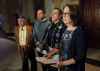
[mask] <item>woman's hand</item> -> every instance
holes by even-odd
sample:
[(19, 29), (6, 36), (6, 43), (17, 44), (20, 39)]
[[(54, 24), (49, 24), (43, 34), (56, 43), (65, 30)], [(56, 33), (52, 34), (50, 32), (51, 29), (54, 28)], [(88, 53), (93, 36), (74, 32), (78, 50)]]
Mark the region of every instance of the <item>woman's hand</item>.
[(50, 52), (49, 54), (48, 52), (47, 59), (51, 59), (52, 58), (52, 54)]
[(59, 67), (65, 66), (64, 65), (64, 61), (59, 61), (55, 64)]
[(58, 67), (62, 68), (64, 65), (63, 66), (63, 61), (60, 61), (58, 65)]
[(64, 61), (61, 61), (57, 63), (59, 66), (69, 65), (74, 64), (76, 63), (75, 59), (72, 58)]
[(47, 56), (48, 59), (51, 59), (53, 55), (59, 51), (59, 49), (55, 48), (53, 48), (52, 51), (49, 52)]

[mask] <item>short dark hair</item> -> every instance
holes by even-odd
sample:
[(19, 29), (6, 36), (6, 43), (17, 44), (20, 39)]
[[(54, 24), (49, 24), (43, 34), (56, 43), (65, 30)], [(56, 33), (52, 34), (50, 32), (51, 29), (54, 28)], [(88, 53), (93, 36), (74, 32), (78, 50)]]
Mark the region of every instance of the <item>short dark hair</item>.
[(45, 12), (45, 10), (41, 8), (37, 9), (36, 12), (37, 14), (37, 11), (41, 10), (41, 12), (42, 10), (44, 14)]
[(35, 10), (35, 15), (34, 13), (35, 18), (34, 16), (35, 20), (37, 17), (37, 11), (41, 10), (41, 12), (42, 10), (45, 15), (45, 10), (41, 8), (39, 8)]

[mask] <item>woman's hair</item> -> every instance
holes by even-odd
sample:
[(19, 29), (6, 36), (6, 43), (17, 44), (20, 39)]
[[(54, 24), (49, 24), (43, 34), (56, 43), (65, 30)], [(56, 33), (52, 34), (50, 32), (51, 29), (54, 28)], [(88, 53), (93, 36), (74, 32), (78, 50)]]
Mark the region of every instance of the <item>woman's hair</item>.
[[(23, 22), (27, 25), (30, 24), (28, 19), (27, 18), (23, 16), (20, 16), (16, 19), (22, 18), (26, 21)], [(18, 24), (18, 20), (16, 25), (17, 27)]]
[(59, 8), (54, 8), (54, 10), (58, 10), (60, 16), (61, 14), (62, 16), (62, 10)]
[(73, 25), (76, 26), (78, 25), (78, 21), (79, 17), (78, 14), (78, 10), (75, 5), (66, 4), (63, 8), (63, 11), (67, 6), (69, 8), (70, 12), (70, 17), (73, 22), (74, 22)]

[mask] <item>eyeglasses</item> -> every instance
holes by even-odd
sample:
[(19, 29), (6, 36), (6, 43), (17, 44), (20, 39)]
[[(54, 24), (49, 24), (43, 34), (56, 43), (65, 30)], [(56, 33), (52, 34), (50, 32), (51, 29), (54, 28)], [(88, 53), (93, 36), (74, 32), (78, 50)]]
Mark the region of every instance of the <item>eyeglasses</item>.
[(68, 12), (64, 13), (62, 14), (64, 15), (70, 15), (70, 13), (66, 13)]

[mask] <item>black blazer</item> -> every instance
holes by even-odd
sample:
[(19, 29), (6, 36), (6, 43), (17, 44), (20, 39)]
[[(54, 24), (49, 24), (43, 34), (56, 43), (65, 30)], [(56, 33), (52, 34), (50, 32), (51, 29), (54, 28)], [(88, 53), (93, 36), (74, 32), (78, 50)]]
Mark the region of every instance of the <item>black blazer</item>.
[(87, 40), (85, 31), (83, 31), (82, 27), (78, 26), (78, 27), (74, 32), (72, 36), (72, 38), (70, 47), (70, 51), (71, 55), (70, 53), (69, 58), (74, 58), (76, 62), (74, 65), (70, 65), (70, 66), (72, 70), (73, 71), (85, 71), (85, 64), (86, 54), (87, 44)]

